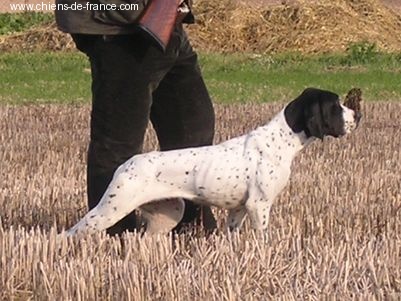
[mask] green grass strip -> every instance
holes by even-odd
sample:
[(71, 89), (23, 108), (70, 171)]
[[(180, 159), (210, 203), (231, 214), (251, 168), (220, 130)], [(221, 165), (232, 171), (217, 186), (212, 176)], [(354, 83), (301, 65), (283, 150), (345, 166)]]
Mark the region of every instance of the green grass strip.
[[(305, 56), (294, 54), (267, 56), (269, 55), (249, 55), (243, 54), (229, 55), (200, 53), (200, 63), (206, 83), (214, 102), (220, 103), (286, 101), (295, 97), (306, 87), (311, 86), (334, 91), (343, 95), (352, 87), (361, 87), (364, 93), (364, 99), (370, 101), (390, 101), (401, 100), (401, 54), (382, 54), (374, 52), (368, 55), (364, 54), (354, 55), (350, 53), (343, 55), (333, 55)], [(8, 53), (0, 55), (0, 103), (18, 104), (29, 103), (81, 103), (90, 101), (90, 68), (87, 58), (79, 53)]]

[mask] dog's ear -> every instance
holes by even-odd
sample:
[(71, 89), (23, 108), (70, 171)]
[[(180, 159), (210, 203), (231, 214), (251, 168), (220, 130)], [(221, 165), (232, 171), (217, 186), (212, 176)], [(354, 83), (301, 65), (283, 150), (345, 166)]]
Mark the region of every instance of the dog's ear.
[(314, 102), (313, 104), (305, 108), (304, 117), (305, 115), (305, 132), (308, 137), (316, 137), (322, 140), (324, 136), (324, 126), (323, 113), (319, 102)]
[[(307, 137), (315, 137), (321, 139), (326, 135), (337, 135), (343, 127), (341, 124), (342, 120), (342, 114), (333, 114), (332, 110), (333, 104), (338, 105), (339, 110), (342, 111), (338, 99), (338, 95), (329, 91), (322, 90), (314, 88), (307, 88), (294, 100), (286, 107), (284, 112), (287, 123), (295, 133), (298, 133), (304, 131)], [(340, 126), (334, 127), (337, 123)], [(336, 128), (333, 130), (330, 128)]]

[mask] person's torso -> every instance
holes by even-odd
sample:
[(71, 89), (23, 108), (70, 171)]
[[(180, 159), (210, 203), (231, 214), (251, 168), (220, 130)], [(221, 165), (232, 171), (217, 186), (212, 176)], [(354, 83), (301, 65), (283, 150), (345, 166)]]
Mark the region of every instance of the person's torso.
[(56, 0), (57, 8), (55, 12), (56, 21), (58, 28), (62, 31), (69, 33), (110, 35), (117, 34), (127, 34), (134, 33), (135, 29), (135, 24), (150, 0), (94, 0), (90, 1), (86, 0)]

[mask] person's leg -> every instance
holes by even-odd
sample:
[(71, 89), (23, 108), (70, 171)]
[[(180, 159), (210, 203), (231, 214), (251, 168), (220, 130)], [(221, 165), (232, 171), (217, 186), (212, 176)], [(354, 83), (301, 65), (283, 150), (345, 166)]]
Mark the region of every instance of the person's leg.
[[(190, 45), (186, 35), (181, 28), (174, 33), (179, 35), (180, 41), (179, 55), (174, 66), (165, 76), (153, 94), (153, 100), (150, 117), (158, 138), (161, 150), (168, 150), (189, 147), (209, 145), (213, 143), (215, 117), (212, 103), (200, 71), (197, 60), (197, 56)], [(178, 231), (184, 224), (192, 222), (200, 217), (202, 211), (200, 206), (186, 200), (184, 215), (182, 220), (176, 229)], [(216, 228), (216, 222), (209, 207), (203, 207), (203, 224), (208, 229), (212, 229)]]
[[(153, 91), (156, 87), (173, 62), (173, 57), (160, 53), (139, 37), (130, 35), (128, 36), (103, 36), (80, 38), (75, 37), (77, 47), (87, 53), (90, 59), (92, 74), (92, 107), (90, 129), (90, 141), (88, 153), (87, 176), (87, 188), (89, 209), (95, 207), (99, 202), (112, 178), (117, 167), (132, 156), (141, 152), (145, 131), (148, 123)], [(132, 213), (112, 227), (108, 229), (108, 234), (119, 234), (126, 230), (133, 230), (136, 226), (135, 213)]]

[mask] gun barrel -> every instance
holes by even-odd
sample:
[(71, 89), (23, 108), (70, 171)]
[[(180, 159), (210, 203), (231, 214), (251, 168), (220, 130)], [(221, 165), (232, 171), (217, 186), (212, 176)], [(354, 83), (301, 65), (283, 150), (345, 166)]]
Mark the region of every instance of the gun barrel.
[(178, 8), (182, 0), (151, 0), (149, 4), (148, 4), (144, 13), (140, 19), (138, 25), (140, 29), (141, 29), (151, 36), (158, 46), (164, 51), (165, 51), (169, 41), (178, 16)]

